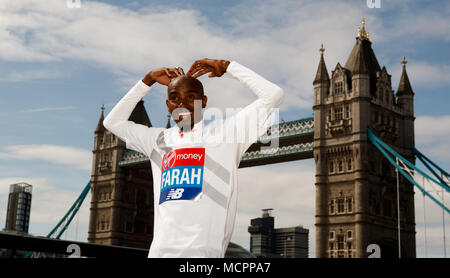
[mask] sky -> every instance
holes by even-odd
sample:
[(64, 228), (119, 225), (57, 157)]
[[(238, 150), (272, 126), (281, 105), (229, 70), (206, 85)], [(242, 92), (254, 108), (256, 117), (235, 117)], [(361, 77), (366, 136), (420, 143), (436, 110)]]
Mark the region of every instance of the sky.
[[(11, 183), (26, 182), (33, 185), (33, 195), (30, 234), (46, 235), (70, 207), (90, 179), (94, 132), (104, 103), (107, 113), (134, 84), (153, 68), (179, 66), (188, 69), (192, 62), (205, 57), (238, 61), (285, 89), (285, 98), (280, 108), (280, 118), (289, 121), (312, 116), (313, 88), (312, 83), (319, 63), (321, 43), (325, 49), (324, 56), (329, 75), (338, 63), (344, 65), (355, 43), (355, 38), (364, 16), (372, 45), (381, 67), (385, 66), (392, 77), (393, 90), (397, 89), (401, 71), (401, 61), (404, 55), (408, 62), (406, 67), (415, 96), (415, 123), (416, 147), (445, 169), (450, 170), (450, 114), (448, 107), (450, 100), (450, 3), (446, 1), (420, 1), (380, 0), (381, 8), (369, 8), (366, 0), (312, 1), (305, 0), (191, 1), (96, 1), (80, 0), (79, 8), (66, 0), (0, 1), (0, 227), (4, 228), (9, 187)], [(236, 222), (232, 241), (249, 249), (249, 235), (247, 231), (251, 218), (259, 217), (263, 208), (274, 208), (275, 228), (301, 225), (310, 230), (309, 257), (315, 257), (315, 209), (314, 164), (312, 159), (250, 168), (239, 169), (240, 189)], [(425, 200), (427, 245), (425, 249), (424, 209), (422, 195), (415, 191), (417, 257), (444, 257), (442, 210), (430, 201)], [(201, 77), (208, 99), (208, 107), (243, 107), (255, 99), (254, 95), (237, 81), (226, 75), (220, 78)], [(143, 100), (153, 126), (161, 127), (166, 125), (165, 88), (157, 84)], [(87, 241), (90, 194), (63, 239)], [(450, 229), (448, 213), (445, 217), (447, 236)], [(450, 252), (450, 237), (445, 249)]]

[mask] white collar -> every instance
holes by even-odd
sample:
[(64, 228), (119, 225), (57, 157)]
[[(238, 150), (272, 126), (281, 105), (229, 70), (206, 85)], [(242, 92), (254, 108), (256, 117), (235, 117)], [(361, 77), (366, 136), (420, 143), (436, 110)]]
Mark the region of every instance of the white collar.
[(172, 132), (176, 133), (176, 137), (179, 139), (181, 139), (187, 136), (201, 136), (203, 132), (204, 126), (204, 121), (203, 119), (198, 122), (194, 124), (193, 128), (189, 131), (186, 132), (182, 131), (178, 125), (175, 125), (173, 130), (175, 130)]

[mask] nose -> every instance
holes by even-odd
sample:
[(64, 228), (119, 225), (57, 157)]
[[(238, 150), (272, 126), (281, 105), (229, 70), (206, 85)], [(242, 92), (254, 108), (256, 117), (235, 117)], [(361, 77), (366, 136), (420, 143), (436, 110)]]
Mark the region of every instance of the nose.
[(178, 107), (188, 107), (189, 105), (190, 100), (187, 98), (180, 98), (178, 105)]

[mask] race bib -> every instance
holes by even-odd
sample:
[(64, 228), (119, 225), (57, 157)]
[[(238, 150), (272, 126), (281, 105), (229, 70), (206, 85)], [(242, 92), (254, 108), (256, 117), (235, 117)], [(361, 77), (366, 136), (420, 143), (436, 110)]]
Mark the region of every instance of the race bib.
[(159, 204), (161, 204), (167, 201), (182, 200), (192, 200), (200, 194), (202, 190), (204, 164), (205, 150), (204, 148), (185, 148), (174, 150), (164, 155), (162, 163), (161, 184), (161, 188)]

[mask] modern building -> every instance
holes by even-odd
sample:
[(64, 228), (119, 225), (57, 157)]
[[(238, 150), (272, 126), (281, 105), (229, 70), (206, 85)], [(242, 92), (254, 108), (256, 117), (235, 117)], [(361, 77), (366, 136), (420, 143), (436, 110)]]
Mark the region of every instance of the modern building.
[(248, 228), (249, 233), (251, 234), (250, 241), (250, 251), (254, 256), (262, 258), (308, 258), (308, 240), (309, 230), (302, 227), (302, 226), (274, 229), (274, 217), (270, 216), (270, 211), (273, 209), (263, 209), (262, 217), (251, 219), (251, 224)]
[(25, 183), (19, 183), (10, 185), (10, 189), (5, 229), (4, 230), (8, 232), (28, 233), (30, 217), (32, 196), (32, 185)]
[[(362, 25), (358, 30), (355, 44), (344, 66), (338, 63), (329, 76), (325, 62), (323, 46), (320, 50), (321, 56), (314, 82), (314, 157), (316, 164), (316, 257), (321, 258), (364, 258), (368, 256), (367, 247), (372, 244), (380, 245), (382, 258), (398, 256), (398, 235), (397, 224), (399, 216), (396, 209), (397, 195), (397, 181), (395, 169), (368, 139), (368, 128), (400, 154), (414, 164), (414, 94), (406, 70), (406, 59), (402, 60), (403, 68), (397, 92), (392, 89), (391, 76), (385, 67), (380, 67), (363, 20)], [(413, 185), (401, 176), (400, 187), (401, 251), (403, 257), (416, 257), (415, 232), (414, 197)]]

